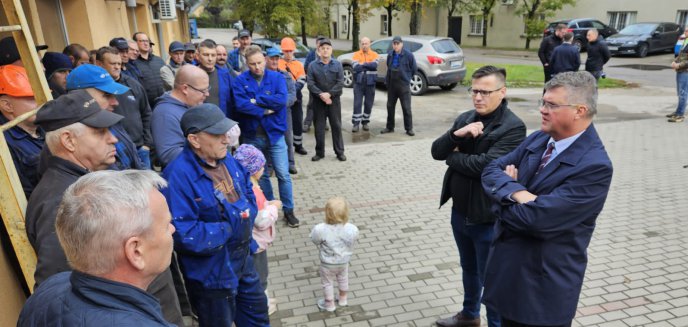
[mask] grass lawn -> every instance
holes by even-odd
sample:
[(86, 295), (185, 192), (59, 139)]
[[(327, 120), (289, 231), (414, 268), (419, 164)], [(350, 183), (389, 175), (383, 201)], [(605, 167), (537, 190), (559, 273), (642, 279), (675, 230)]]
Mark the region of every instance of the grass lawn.
[[(541, 66), (514, 64), (500, 64), (495, 66), (506, 68), (507, 72), (507, 86), (516, 88), (537, 87), (543, 87), (543, 70)], [(616, 88), (633, 87), (633, 84), (620, 79), (605, 78), (607, 79), (600, 79), (599, 88)], [(467, 72), (466, 79), (464, 79), (464, 84), (470, 85), (470, 77), (473, 72), (480, 67), (485, 65), (484, 63), (466, 62)]]

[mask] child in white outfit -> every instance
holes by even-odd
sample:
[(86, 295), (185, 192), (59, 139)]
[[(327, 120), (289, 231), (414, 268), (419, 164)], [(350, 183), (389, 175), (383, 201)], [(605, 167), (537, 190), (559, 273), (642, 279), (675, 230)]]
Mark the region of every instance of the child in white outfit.
[(349, 222), (349, 207), (345, 199), (340, 196), (327, 200), (325, 223), (315, 225), (310, 235), (312, 241), (318, 247), (321, 264), (320, 271), (321, 280), (324, 293), (324, 299), (318, 299), (317, 304), (320, 309), (331, 312), (335, 310), (333, 281), (337, 279), (339, 291), (339, 305), (345, 307), (348, 303), (347, 299), (348, 285), (348, 269), (354, 245), (359, 233), (358, 228)]

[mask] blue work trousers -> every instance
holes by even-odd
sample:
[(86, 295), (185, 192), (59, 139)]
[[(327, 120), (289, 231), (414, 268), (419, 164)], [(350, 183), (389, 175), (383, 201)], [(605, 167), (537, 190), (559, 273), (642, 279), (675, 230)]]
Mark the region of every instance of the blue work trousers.
[(356, 126), (362, 123), (366, 126), (370, 121), (370, 119), (375, 96), (375, 85), (366, 85), (366, 83), (354, 83), (354, 103), (352, 120), (352, 124)]

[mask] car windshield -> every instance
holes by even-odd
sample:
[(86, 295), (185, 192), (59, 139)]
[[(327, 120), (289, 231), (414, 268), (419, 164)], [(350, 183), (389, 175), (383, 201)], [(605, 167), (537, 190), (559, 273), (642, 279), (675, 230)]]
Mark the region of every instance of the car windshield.
[(432, 41), (432, 45), (433, 49), (439, 53), (457, 53), (461, 50), (460, 49), (456, 43), (451, 39), (444, 39), (433, 42)]
[(655, 30), (655, 29), (657, 25), (655, 24), (637, 24), (633, 25), (630, 25), (626, 27), (619, 32), (620, 34), (633, 35), (647, 34), (650, 33)]

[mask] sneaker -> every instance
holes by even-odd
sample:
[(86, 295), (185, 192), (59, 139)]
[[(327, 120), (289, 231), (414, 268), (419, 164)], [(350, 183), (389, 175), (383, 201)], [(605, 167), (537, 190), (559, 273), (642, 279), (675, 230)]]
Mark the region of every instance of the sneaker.
[(368, 124), (363, 124), (362, 127), (363, 131), (369, 131), (369, 127)]
[(438, 319), (436, 322), (437, 325), (443, 327), (457, 327), (476, 326), (476, 327), (480, 326), (480, 317), (474, 318), (475, 319), (468, 318), (462, 315), (462, 313), (459, 313), (450, 317)]
[(674, 116), (670, 118), (669, 117), (668, 122), (683, 122), (684, 120), (684, 116)]
[(318, 299), (317, 301), (317, 305), (320, 310), (322, 311), (333, 312), (336, 310), (336, 305), (335, 307), (334, 302), (331, 307), (327, 307), (325, 301), (326, 303), (325, 299)]
[(352, 129), (352, 133), (356, 133), (359, 132), (359, 127), (360, 129), (359, 125), (354, 125)]
[(674, 117), (675, 115), (676, 117), (676, 113), (674, 112), (671, 113), (666, 115), (665, 116), (665, 117), (670, 118)]
[(273, 314), (277, 311), (276, 304), (274, 303), (270, 303), (268, 306), (268, 315), (272, 315)]
[(394, 132), (394, 129), (390, 129), (386, 128), (380, 131), (382, 132), (379, 133), (383, 134), (392, 133)]
[(294, 228), (299, 227), (300, 223), (300, 222), (295, 216), (293, 212), (284, 212), (284, 217), (289, 227)]
[(346, 298), (344, 300), (338, 299), (336, 301), (338, 306), (342, 306), (344, 307), (348, 306), (348, 302)]

